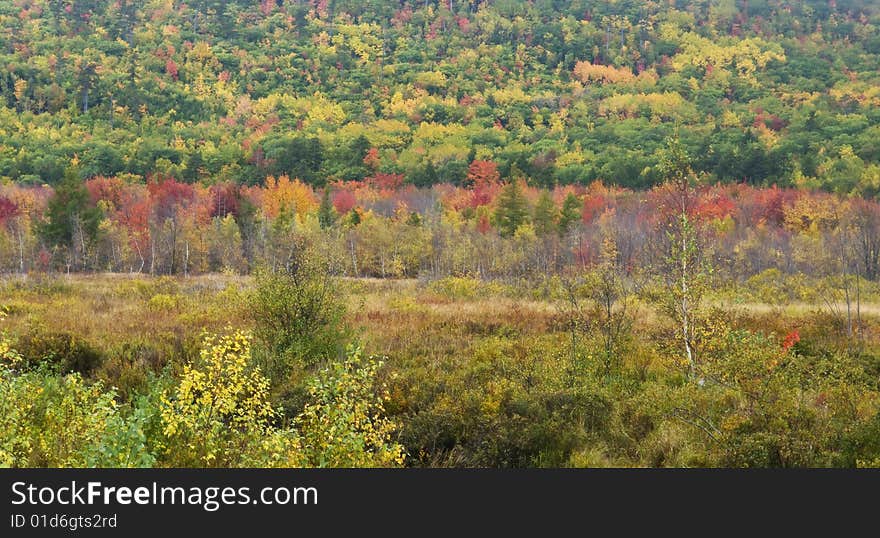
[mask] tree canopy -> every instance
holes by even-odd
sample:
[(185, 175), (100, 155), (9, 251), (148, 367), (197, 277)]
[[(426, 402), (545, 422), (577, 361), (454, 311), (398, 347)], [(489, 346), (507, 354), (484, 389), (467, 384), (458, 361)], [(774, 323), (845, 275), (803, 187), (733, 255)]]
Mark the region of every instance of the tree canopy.
[(143, 181), (157, 174), (189, 182), (229, 181), (251, 185), (282, 174), (318, 186), (337, 180), (359, 180), (374, 173), (402, 174), (405, 182), (421, 186), (443, 183), (462, 184), (495, 172), (478, 163), (492, 162), (503, 179), (516, 169), (534, 185), (605, 183), (639, 189), (663, 182), (657, 166), (664, 139), (677, 129), (696, 170), (718, 181), (787, 186), (812, 186), (837, 192), (876, 194), (880, 98), (880, 9), (874, 1), (710, 1), (667, 3), (562, 1), (529, 3), (420, 1), (326, 2), (109, 2), (97, 0), (68, 3), (0, 0), (0, 23), (7, 45), (0, 53), (5, 70), (0, 77), (0, 179), (28, 184), (58, 184), (75, 156), (80, 177), (125, 175)]

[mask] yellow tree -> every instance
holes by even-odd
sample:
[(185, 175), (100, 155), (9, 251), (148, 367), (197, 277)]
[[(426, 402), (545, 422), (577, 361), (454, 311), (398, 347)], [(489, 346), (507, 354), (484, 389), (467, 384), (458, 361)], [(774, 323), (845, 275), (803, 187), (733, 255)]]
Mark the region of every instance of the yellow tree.
[(272, 220), (287, 210), (296, 215), (298, 220), (302, 223), (304, 216), (317, 209), (318, 199), (311, 187), (303, 183), (298, 179), (290, 180), (289, 176), (283, 175), (276, 180), (273, 176), (267, 177), (263, 198), (263, 215)]

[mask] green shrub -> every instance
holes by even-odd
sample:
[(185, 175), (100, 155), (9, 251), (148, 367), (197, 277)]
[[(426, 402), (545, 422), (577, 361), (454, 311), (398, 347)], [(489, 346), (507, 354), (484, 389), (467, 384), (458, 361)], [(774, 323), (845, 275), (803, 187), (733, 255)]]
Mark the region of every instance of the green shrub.
[(8, 370), (0, 368), (0, 465), (20, 467), (83, 467), (87, 466), (132, 467), (151, 466), (154, 460), (146, 448), (141, 426), (144, 416), (124, 416), (114, 391), (105, 391), (101, 383), (88, 384), (77, 374), (60, 376), (34, 371), (16, 375)]
[(391, 378), (389, 408), (402, 418), (401, 440), (415, 464), (436, 466), (521, 467), (568, 465), (572, 455), (598, 439), (609, 438), (615, 411), (614, 405), (603, 389), (590, 374), (574, 374), (566, 367), (567, 359), (559, 351), (559, 339), (552, 338), (496, 337), (483, 339), (447, 363), (400, 367), (400, 375)]
[(44, 364), (61, 374), (71, 373), (75, 372), (88, 377), (103, 361), (103, 354), (83, 338), (69, 333), (61, 332), (47, 332), (38, 329), (30, 332), (19, 338), (15, 346), (27, 366), (32, 367)]
[(265, 269), (256, 272), (256, 285), (250, 300), (250, 311), (255, 323), (256, 360), (277, 387), (285, 384), (294, 369), (313, 366), (319, 362), (341, 356), (348, 333), (343, 324), (345, 306), (333, 281), (316, 260), (303, 259), (301, 263), (286, 270), (272, 271)]

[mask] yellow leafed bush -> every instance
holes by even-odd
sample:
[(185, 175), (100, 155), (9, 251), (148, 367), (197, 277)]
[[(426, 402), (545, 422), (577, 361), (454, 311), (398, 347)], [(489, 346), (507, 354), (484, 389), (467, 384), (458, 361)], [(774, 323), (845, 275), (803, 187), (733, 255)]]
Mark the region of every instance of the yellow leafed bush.
[(296, 420), (305, 456), (310, 464), (319, 467), (389, 467), (403, 465), (404, 451), (402, 446), (391, 439), (397, 426), (384, 416), (384, 403), (389, 397), (383, 386), (380, 396), (373, 393), (374, 378), (382, 362), (362, 358), (360, 348), (350, 347), (345, 361), (332, 363), (309, 386), (310, 402)]
[(160, 413), (165, 440), (162, 447), (165, 462), (171, 466), (222, 467), (253, 466), (298, 466), (298, 442), (291, 433), (273, 428), (272, 422), (278, 414), (269, 403), (269, 382), (258, 369), (249, 367), (251, 337), (243, 332), (238, 331), (226, 336), (209, 336), (205, 338), (198, 363), (185, 366), (179, 385), (163, 398)]

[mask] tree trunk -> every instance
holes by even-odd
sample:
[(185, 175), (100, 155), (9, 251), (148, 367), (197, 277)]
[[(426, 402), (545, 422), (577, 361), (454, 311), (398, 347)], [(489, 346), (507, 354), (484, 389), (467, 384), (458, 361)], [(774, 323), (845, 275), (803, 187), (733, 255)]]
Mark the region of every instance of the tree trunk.
[(16, 226), (16, 230), (18, 239), (19, 249), (19, 267), (20, 273), (24, 274), (25, 272), (24, 268), (23, 247), (23, 235), (21, 232), (21, 228), (20, 224)]
[(359, 274), (355, 250), (354, 240), (350, 238), (349, 243), (352, 262), (354, 274), (355, 277), (359, 277)]

